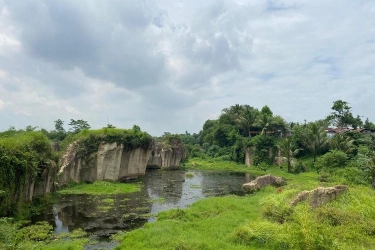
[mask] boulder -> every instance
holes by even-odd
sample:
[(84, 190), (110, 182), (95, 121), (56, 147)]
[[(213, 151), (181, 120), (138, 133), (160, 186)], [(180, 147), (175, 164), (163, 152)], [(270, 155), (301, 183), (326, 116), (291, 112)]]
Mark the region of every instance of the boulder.
[(335, 199), (335, 198), (348, 190), (348, 186), (344, 185), (335, 185), (337, 186), (329, 187), (319, 187), (313, 190), (309, 191), (303, 191), (297, 195), (297, 196), (290, 204), (291, 206), (295, 206), (297, 204), (306, 200), (309, 200), (310, 204), (310, 206), (314, 209), (321, 206), (330, 201)]
[(268, 175), (260, 176), (258, 177), (254, 180), (248, 183), (243, 184), (242, 187), (246, 192), (250, 192), (251, 193), (258, 190), (263, 187), (268, 186), (266, 185), (271, 185), (279, 187), (280, 186), (285, 185), (285, 182), (282, 177), (273, 176), (270, 174)]

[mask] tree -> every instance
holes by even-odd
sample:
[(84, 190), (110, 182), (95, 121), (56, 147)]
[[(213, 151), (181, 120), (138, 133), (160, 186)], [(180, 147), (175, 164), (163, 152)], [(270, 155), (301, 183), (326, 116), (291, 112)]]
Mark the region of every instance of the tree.
[(71, 119), (69, 124), (67, 124), (73, 127), (70, 130), (74, 133), (79, 133), (81, 130), (86, 129), (90, 129), (90, 126), (87, 121), (81, 120), (77, 120)]
[(277, 147), (283, 158), (284, 159), (286, 160), (287, 164), (287, 171), (290, 173), (292, 170), (292, 163), (294, 159), (294, 158), (298, 153), (300, 150), (301, 149), (297, 149), (293, 150), (292, 142), (292, 138), (290, 137), (283, 139), (277, 146)]
[(67, 134), (63, 126), (65, 122), (60, 119), (59, 119), (55, 121), (54, 120), (55, 126), (55, 130), (48, 133), (49, 138), (55, 141), (62, 141), (67, 135)]
[(263, 106), (260, 112), (261, 114), (265, 114), (269, 116), (273, 116), (273, 113), (270, 108), (266, 105), (264, 106)]
[(336, 126), (341, 129), (348, 126), (352, 126), (354, 128), (360, 127), (362, 125), (362, 121), (358, 115), (355, 119), (353, 116), (351, 112), (351, 108), (347, 102), (340, 100), (338, 100), (333, 103), (332, 109), (333, 111), (330, 116), (327, 117), (328, 120), (330, 120), (330, 123)]
[(326, 133), (323, 128), (318, 126), (317, 123), (311, 123), (307, 125), (306, 129), (302, 135), (301, 138), (302, 143), (305, 147), (308, 150), (312, 153), (314, 158), (314, 162), (316, 162), (316, 158), (318, 153), (323, 150), (327, 146), (328, 142), (328, 138)]
[(352, 153), (356, 148), (354, 144), (354, 139), (352, 139), (349, 137), (343, 134), (335, 134), (329, 141), (330, 148), (333, 150), (338, 150), (343, 152), (347, 154)]
[(60, 120), (62, 119), (57, 119), (59, 120), (54, 121), (55, 125), (55, 128), (56, 132), (61, 132), (65, 133), (65, 130), (63, 126), (64, 125), (64, 121)]
[(272, 119), (273, 117), (267, 113), (261, 113), (258, 117), (257, 122), (256, 120), (256, 125), (260, 127), (262, 130), (261, 129), (261, 134), (265, 134), (266, 130), (268, 130), (270, 128), (272, 121)]
[(238, 126), (245, 131), (247, 136), (250, 137), (251, 137), (251, 129), (254, 125), (256, 123), (259, 111), (256, 109), (247, 105), (241, 113), (237, 121)]
[(369, 117), (368, 119), (367, 117), (363, 126), (365, 129), (375, 129), (375, 124), (369, 121)]

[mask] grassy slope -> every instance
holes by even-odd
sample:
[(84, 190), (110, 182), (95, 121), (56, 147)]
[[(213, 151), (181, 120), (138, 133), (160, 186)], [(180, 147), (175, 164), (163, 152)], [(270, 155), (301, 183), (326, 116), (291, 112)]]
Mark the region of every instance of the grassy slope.
[[(365, 225), (375, 223), (375, 206), (371, 203), (374, 191), (366, 187), (351, 187), (349, 192), (336, 201), (329, 204), (313, 212), (307, 205), (300, 205), (295, 208), (291, 220), (285, 215), (289, 208), (287, 204), (301, 190), (312, 189), (323, 184), (318, 182), (316, 173), (305, 173), (298, 175), (288, 174), (278, 168), (271, 168), (266, 171), (253, 170), (242, 165), (231, 163), (208, 161), (193, 159), (187, 164), (185, 168), (206, 169), (227, 169), (231, 171), (250, 172), (257, 175), (269, 173), (287, 178), (288, 185), (283, 188), (283, 193), (278, 193), (275, 187), (268, 187), (254, 194), (242, 197), (232, 196), (211, 198), (199, 201), (187, 209), (180, 209), (163, 212), (159, 214), (157, 222), (146, 224), (144, 228), (136, 230), (121, 236), (122, 244), (116, 249), (283, 249), (351, 249), (355, 248), (374, 249), (375, 243), (372, 239), (372, 231)], [(285, 218), (285, 223), (281, 224), (272, 222), (272, 216), (277, 219)], [(267, 221), (264, 217), (266, 207), (271, 213), (271, 217)], [(328, 186), (338, 183), (323, 183)]]

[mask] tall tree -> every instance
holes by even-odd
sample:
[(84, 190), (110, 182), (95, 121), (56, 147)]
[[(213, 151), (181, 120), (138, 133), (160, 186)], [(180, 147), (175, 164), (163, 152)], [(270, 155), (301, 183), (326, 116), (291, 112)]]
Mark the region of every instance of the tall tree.
[(56, 132), (63, 133), (65, 133), (65, 130), (63, 126), (64, 125), (64, 121), (60, 120), (62, 119), (57, 119), (59, 120), (54, 121), (55, 125), (55, 128)]
[(266, 104), (265, 106), (263, 106), (260, 112), (261, 114), (265, 114), (271, 116), (273, 116), (273, 112), (271, 110)]
[(70, 130), (74, 133), (79, 133), (81, 130), (86, 129), (90, 129), (90, 126), (87, 121), (81, 120), (82, 119), (78, 120), (71, 119), (69, 124), (67, 124), (73, 127)]
[(352, 127), (356, 128), (359, 126), (361, 126), (362, 122), (359, 116), (356, 117), (358, 118), (354, 118), (352, 113), (351, 112), (351, 108), (349, 105), (349, 103), (341, 100), (338, 100), (333, 103), (332, 109), (333, 111), (329, 117), (328, 115), (328, 120), (334, 125), (341, 129), (348, 126), (352, 126)]

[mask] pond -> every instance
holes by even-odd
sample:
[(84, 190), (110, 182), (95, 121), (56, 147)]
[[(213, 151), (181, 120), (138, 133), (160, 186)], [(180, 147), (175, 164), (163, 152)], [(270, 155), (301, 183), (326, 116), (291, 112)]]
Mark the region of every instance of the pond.
[[(141, 191), (129, 194), (93, 196), (95, 195), (61, 195), (56, 203), (51, 206), (42, 214), (32, 218), (32, 223), (39, 221), (49, 221), (54, 227), (55, 233), (69, 232), (80, 227), (92, 236), (104, 239), (120, 230), (129, 231), (140, 227), (146, 223), (156, 220), (156, 213), (174, 208), (185, 208), (189, 205), (197, 201), (206, 197), (219, 196), (231, 194), (242, 195), (242, 184), (249, 182), (254, 179), (250, 174), (241, 173), (210, 171), (193, 171), (191, 176), (186, 174), (186, 171), (177, 170), (173, 171), (153, 170), (146, 172), (145, 177), (139, 180)], [(109, 243), (99, 242), (100, 248), (110, 249), (112, 245)], [(95, 249), (95, 246), (93, 246), (87, 249)]]

